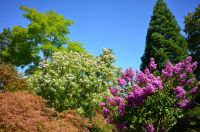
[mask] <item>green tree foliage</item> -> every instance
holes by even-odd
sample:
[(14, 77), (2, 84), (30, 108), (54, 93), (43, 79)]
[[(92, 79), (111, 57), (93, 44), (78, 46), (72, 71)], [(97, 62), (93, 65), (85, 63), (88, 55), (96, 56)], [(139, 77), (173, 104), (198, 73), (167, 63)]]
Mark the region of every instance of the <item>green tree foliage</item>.
[(52, 60), (48, 60), (41, 63), (39, 71), (30, 77), (31, 87), (35, 88), (36, 93), (49, 101), (49, 105), (55, 108), (59, 111), (62, 111), (68, 109), (74, 109), (83, 114), (89, 117), (93, 116), (98, 108), (98, 103), (101, 99), (100, 94), (106, 92), (108, 86), (111, 85), (113, 80), (114, 80), (115, 68), (112, 63), (115, 59), (114, 55), (112, 54), (111, 50), (105, 49), (102, 55), (98, 57), (95, 57), (85, 52), (75, 52), (71, 51), (67, 52), (57, 52), (53, 54)]
[(191, 56), (192, 56), (194, 60), (198, 62), (198, 66), (196, 70), (195, 71), (197, 79), (200, 80), (200, 4), (195, 10), (195, 12), (192, 12), (188, 14), (185, 18), (185, 28), (184, 30), (187, 35), (187, 37), (186, 37), (188, 42), (189, 52)]
[(85, 52), (87, 51), (83, 48), (83, 44), (79, 42), (75, 41), (73, 42), (69, 42), (67, 45), (67, 49), (65, 50), (69, 51), (78, 52), (80, 53), (81, 52)]
[[(31, 63), (35, 58), (37, 53), (34, 49), (33, 43), (32, 45), (31, 41), (28, 41), (28, 30), (26, 28), (18, 27), (13, 27), (12, 32), (12, 34), (10, 40), (11, 40), (10, 43), (9, 47), (7, 47), (3, 52), (2, 50), (2, 54), (6, 61), (11, 63), (12, 64), (16, 66), (24, 66)], [(35, 51), (35, 55), (34, 53)]]
[(7, 48), (11, 45), (11, 41), (12, 33), (10, 29), (11, 28), (4, 28), (2, 33), (0, 33), (0, 63), (7, 62), (9, 62), (9, 60), (5, 60), (7, 59), (3, 56), (2, 52), (3, 53), (4, 50), (5, 52), (6, 48)]
[(12, 33), (10, 29), (11, 28), (6, 28), (8, 29), (4, 28), (2, 33), (0, 33), (0, 51), (2, 51), (6, 49), (7, 46), (8, 48), (9, 44), (10, 46)]
[(158, 70), (162, 69), (164, 65), (167, 61), (174, 63), (178, 62), (182, 60), (186, 57), (187, 53), (187, 44), (184, 38), (180, 33), (180, 28), (177, 23), (174, 16), (172, 14), (163, 0), (157, 0), (153, 12), (153, 16), (152, 14), (146, 38), (146, 43), (145, 52), (141, 59), (142, 60), (141, 69), (142, 71), (146, 68), (149, 63), (151, 57), (153, 57), (157, 63), (158, 65)]
[[(58, 14), (53, 11), (47, 12), (43, 14), (43, 13), (37, 11), (33, 8), (28, 8), (23, 6), (19, 7), (26, 13), (23, 16), (29, 20), (30, 24), (25, 28), (20, 26), (16, 26), (12, 28), (12, 34), (11, 38), (10, 47), (7, 47), (2, 53), (5, 59), (6, 57), (13, 65), (20, 66), (25, 66), (29, 64), (33, 64), (32, 68), (38, 65), (40, 61), (44, 59), (46, 60), (50, 58), (51, 58), (53, 52), (59, 51), (59, 50), (63, 49), (64, 45), (66, 45), (69, 39), (65, 36), (69, 33), (69, 31), (67, 27), (72, 25), (73, 21), (65, 19), (64, 17)], [(42, 53), (42, 55), (40, 54), (38, 53)]]
[(31, 22), (28, 26), (27, 31), (28, 29), (28, 35), (30, 38), (33, 44), (34, 44), (39, 47), (39, 48), (42, 52), (45, 58), (46, 59), (51, 56), (52, 52), (56, 50), (56, 48), (58, 48), (62, 46), (67, 43), (66, 33), (67, 35), (69, 32), (68, 28), (66, 28), (74, 23), (70, 20), (67, 20), (62, 16), (58, 14), (53, 11), (47, 12), (44, 14), (38, 12), (34, 9), (29, 8), (22, 6), (21, 9), (27, 13), (23, 15), (23, 16), (31, 21)]

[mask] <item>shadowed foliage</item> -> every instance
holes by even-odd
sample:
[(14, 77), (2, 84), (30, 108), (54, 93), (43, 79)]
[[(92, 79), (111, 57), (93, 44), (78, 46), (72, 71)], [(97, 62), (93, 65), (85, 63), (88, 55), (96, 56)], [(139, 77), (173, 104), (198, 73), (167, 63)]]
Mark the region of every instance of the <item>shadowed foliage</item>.
[(188, 14), (185, 18), (185, 28), (184, 30), (187, 35), (186, 40), (187, 38), (189, 50), (191, 52), (189, 52), (191, 56), (192, 56), (194, 60), (198, 62), (198, 66), (196, 70), (195, 71), (196, 77), (199, 81), (200, 79), (200, 4), (195, 10), (195, 11)]

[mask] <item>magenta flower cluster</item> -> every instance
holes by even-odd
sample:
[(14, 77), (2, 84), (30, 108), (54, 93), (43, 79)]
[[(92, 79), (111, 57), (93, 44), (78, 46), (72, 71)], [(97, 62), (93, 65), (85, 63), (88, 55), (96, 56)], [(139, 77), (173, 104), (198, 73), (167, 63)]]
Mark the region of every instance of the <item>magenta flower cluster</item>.
[(148, 69), (145, 70), (149, 72), (144, 73), (146, 72), (137, 72), (135, 80), (136, 83), (133, 85), (132, 89), (125, 98), (126, 98), (127, 102), (127, 105), (131, 107), (138, 106), (142, 105), (148, 96), (150, 96), (154, 93), (159, 89), (162, 89), (163, 87), (162, 81), (160, 77), (156, 77), (151, 73), (150, 73)]
[[(119, 132), (130, 127), (127, 122), (124, 117), (130, 111), (127, 111), (144, 105), (147, 98), (157, 93), (157, 91), (162, 90), (166, 87), (168, 87), (169, 83), (174, 83), (170, 81), (176, 81), (176, 86), (172, 87), (170, 95), (174, 95), (174, 99), (177, 100), (173, 107), (176, 106), (177, 109), (184, 109), (190, 107), (190, 99), (186, 97), (189, 96), (195, 95), (198, 89), (195, 86), (195, 78), (190, 78), (189, 76), (197, 66), (196, 62), (193, 63), (191, 57), (187, 57), (184, 61), (174, 65), (169, 62), (165, 65), (164, 69), (161, 70), (160, 76), (156, 76), (153, 74), (156, 69), (157, 65), (152, 57), (150, 60), (150, 63), (144, 72), (140, 71), (136, 71), (136, 76), (133, 70), (129, 67), (118, 79), (118, 85), (120, 86), (114, 87), (110, 87), (110, 92), (113, 96), (106, 97), (104, 102), (100, 102), (100, 106), (102, 107), (102, 111), (103, 115), (107, 122), (114, 125)], [(153, 132), (154, 128), (153, 121), (152, 124), (146, 124), (144, 127), (146, 132)], [(126, 88), (131, 86), (127, 93), (122, 93)], [(189, 91), (184, 89), (186, 85), (191, 88)], [(161, 105), (163, 104), (158, 104)]]
[(179, 86), (178, 85), (175, 89), (175, 93), (177, 98), (180, 99), (184, 99), (186, 94), (186, 92), (183, 87)]
[(148, 124), (146, 128), (145, 127), (145, 132), (154, 132), (155, 130), (153, 124)]
[(195, 87), (191, 89), (190, 92), (191, 95), (195, 95), (197, 92), (198, 88), (196, 87)]
[[(188, 73), (192, 73), (197, 66), (197, 62), (193, 62), (192, 64), (192, 57), (190, 56), (188, 57), (184, 60), (184, 61), (177, 64), (175, 66), (170, 63), (171, 62), (166, 63), (165, 68), (161, 71), (162, 75), (168, 78), (172, 77), (175, 74), (179, 74), (183, 72), (186, 74)], [(184, 74), (180, 74), (183, 76), (181, 76), (182, 78), (181, 80), (183, 81), (182, 79), (184, 79), (185, 75)]]
[(122, 76), (118, 78), (118, 84), (119, 86), (126, 85), (133, 79), (134, 75), (134, 73), (132, 69), (130, 68), (126, 69), (126, 70), (122, 75)]
[(180, 109), (190, 108), (191, 107), (190, 104), (190, 100), (188, 99), (182, 99), (184, 100), (180, 100), (182, 101), (177, 103), (177, 107), (182, 108)]
[(157, 68), (157, 64), (155, 64), (155, 62), (154, 58), (150, 58), (150, 62), (149, 66), (150, 70), (155, 70)]
[(118, 94), (118, 88), (110, 88), (110, 91), (113, 96), (117, 96)]
[(177, 98), (179, 99), (176, 105), (178, 107), (182, 109), (190, 108), (191, 107), (190, 100), (186, 98), (186, 96), (187, 94), (194, 95), (196, 93), (197, 89), (196, 87), (192, 88), (188, 94), (185, 90), (184, 87), (186, 86), (193, 87), (196, 80), (195, 78), (189, 78), (188, 76), (195, 70), (197, 66), (197, 62), (192, 62), (192, 58), (193, 57), (189, 56), (184, 61), (179, 63), (175, 65), (172, 65), (169, 61), (165, 66), (165, 68), (161, 71), (162, 75), (166, 78), (170, 78), (174, 76), (176, 76), (178, 79), (179, 84), (174, 90), (174, 92)]
[(164, 76), (169, 78), (170, 77), (174, 74), (173, 73), (175, 70), (174, 66), (169, 62), (167, 64), (166, 62), (165, 69), (163, 69), (161, 73), (163, 74), (161, 75), (165, 75)]

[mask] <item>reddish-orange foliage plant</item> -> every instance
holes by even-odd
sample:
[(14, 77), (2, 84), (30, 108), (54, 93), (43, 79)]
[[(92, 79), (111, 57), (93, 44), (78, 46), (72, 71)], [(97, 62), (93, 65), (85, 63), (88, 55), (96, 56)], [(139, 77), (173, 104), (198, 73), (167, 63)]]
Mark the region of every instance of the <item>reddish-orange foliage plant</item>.
[(5, 64), (0, 64), (0, 91), (6, 92), (7, 91), (13, 92), (14, 91), (23, 90), (27, 90), (27, 83), (25, 78), (24, 78), (19, 74), (18, 74), (17, 70), (12, 67), (12, 66)]
[(70, 111), (59, 113), (50, 108), (46, 107), (44, 100), (40, 97), (31, 94), (26, 92), (17, 92), (11, 93), (8, 92), (4, 93), (0, 93), (0, 131), (26, 131), (30, 132), (37, 131), (47, 131), (72, 132), (80, 132), (80, 131), (84, 132), (88, 132), (92, 127), (92, 126), (88, 119), (82, 117), (78, 115), (73, 111)]

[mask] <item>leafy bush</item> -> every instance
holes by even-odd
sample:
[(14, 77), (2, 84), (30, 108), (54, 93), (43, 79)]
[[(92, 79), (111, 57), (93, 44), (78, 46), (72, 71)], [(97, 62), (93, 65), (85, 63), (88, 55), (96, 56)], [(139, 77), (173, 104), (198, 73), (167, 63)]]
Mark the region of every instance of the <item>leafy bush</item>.
[(26, 79), (24, 78), (19, 74), (18, 73), (16, 69), (9, 65), (5, 64), (0, 64), (0, 92), (4, 92), (9, 91), (11, 92), (21, 90), (28, 90), (28, 85)]
[(36, 93), (49, 101), (49, 105), (55, 108), (59, 111), (62, 111), (68, 109), (75, 109), (80, 113), (85, 115), (91, 118), (95, 113), (98, 107), (98, 103), (101, 98), (99, 94), (106, 93), (107, 87), (113, 83), (115, 71), (115, 68), (112, 63), (114, 62), (115, 58), (111, 50), (104, 49), (103, 54), (97, 57), (95, 57), (89, 54), (84, 52), (79, 52), (81, 53), (71, 51), (67, 52), (58, 52), (54, 54), (52, 60), (41, 63), (40, 70), (35, 74), (30, 77), (31, 87), (33, 87)]
[[(118, 131), (142, 131), (146, 130), (147, 132), (160, 131), (166, 131), (170, 129), (176, 123), (178, 118), (182, 117), (185, 112), (193, 107), (194, 100), (197, 90), (197, 82), (192, 74), (193, 70), (196, 68), (197, 64), (196, 62), (192, 63), (192, 58), (188, 56), (183, 62), (173, 65), (169, 62), (165, 65), (165, 68), (161, 72), (155, 71), (157, 66), (152, 58), (149, 65), (149, 70), (147, 67), (144, 72), (138, 70), (134, 79), (134, 73), (131, 69), (127, 69), (118, 80), (118, 87), (110, 88), (111, 96), (106, 97), (104, 101), (99, 104), (103, 108), (102, 112), (107, 122), (114, 125)], [(154, 71), (154, 75), (152, 72)]]

